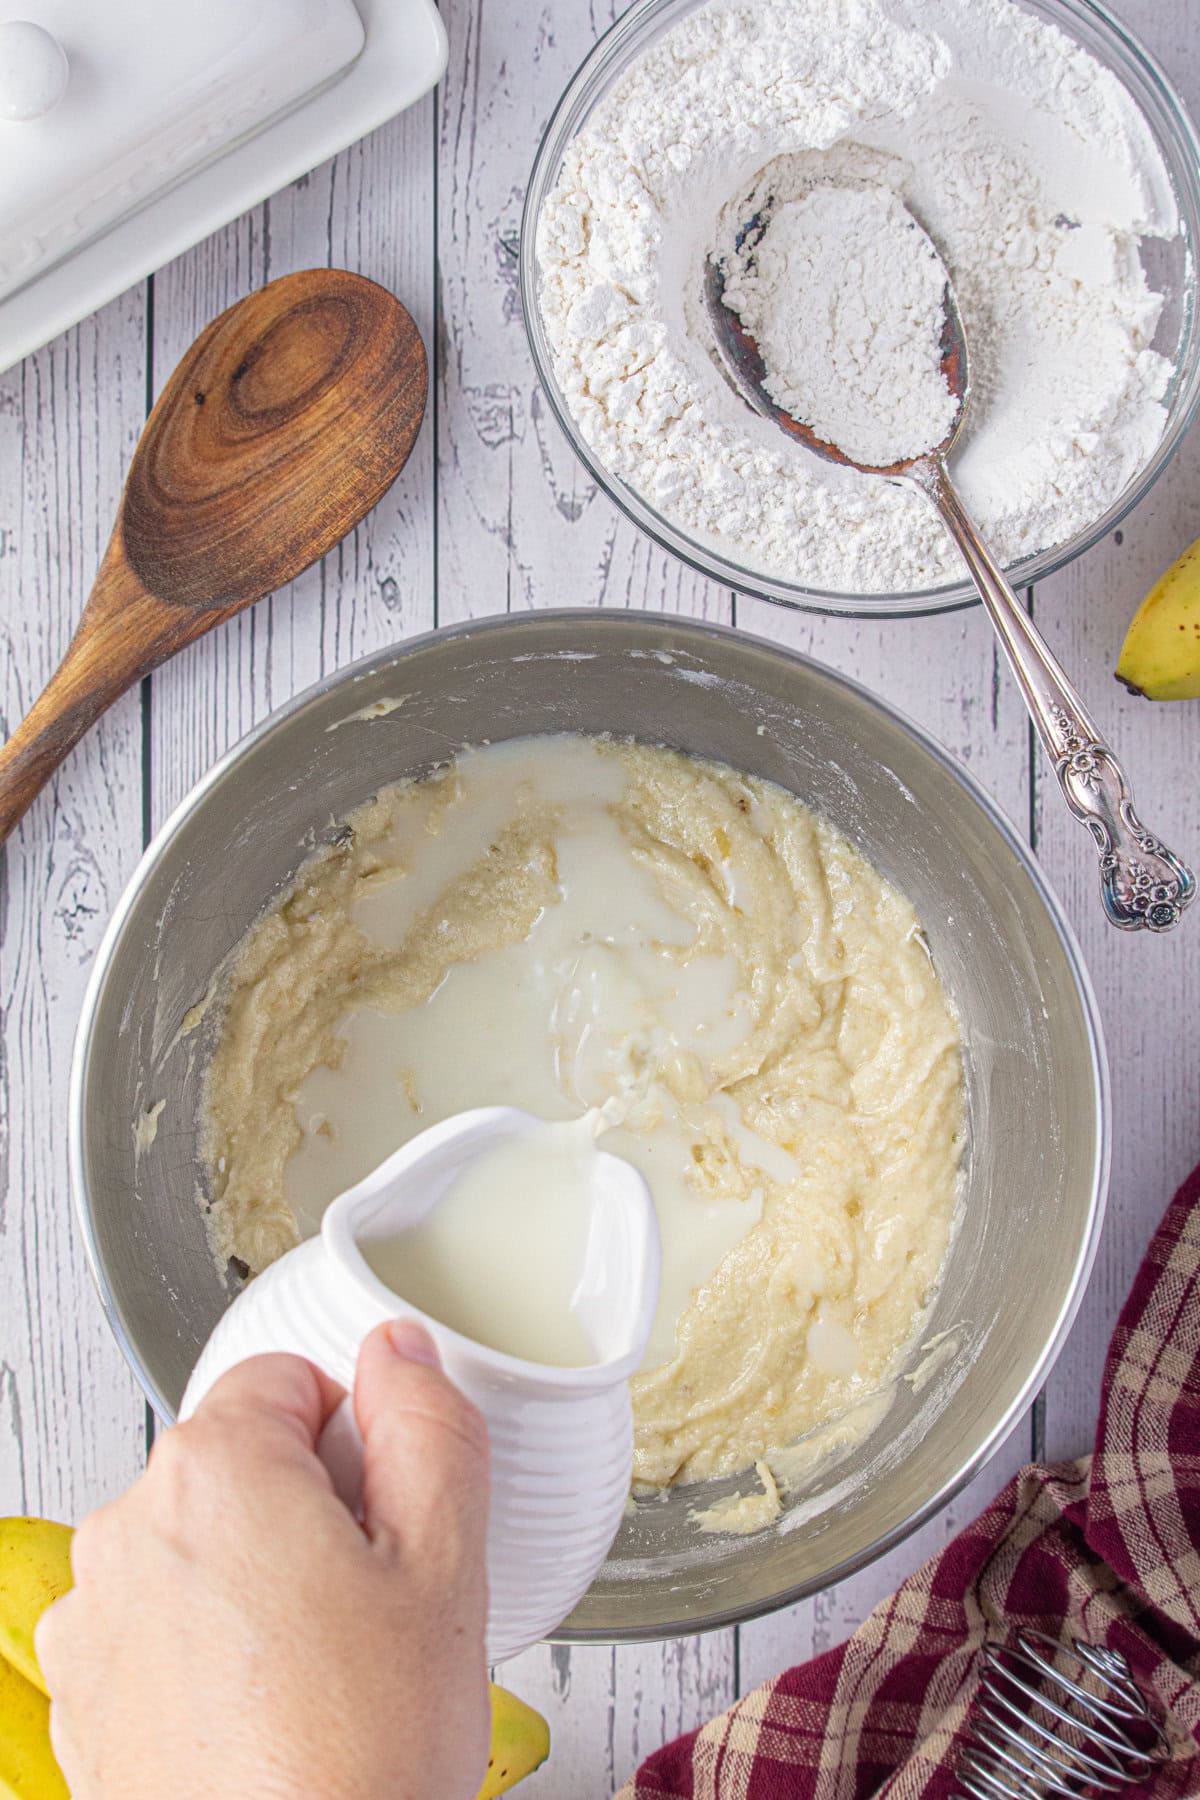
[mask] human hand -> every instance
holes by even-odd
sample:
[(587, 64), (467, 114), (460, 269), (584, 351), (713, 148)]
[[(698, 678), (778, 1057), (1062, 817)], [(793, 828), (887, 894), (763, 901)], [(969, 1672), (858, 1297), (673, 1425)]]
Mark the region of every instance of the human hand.
[(52, 1697), (51, 1736), (74, 1800), (454, 1800), (475, 1796), (487, 1761), (490, 1714), (485, 1666), (487, 1447), (484, 1420), (439, 1370), (433, 1342), (419, 1326), (403, 1321), (378, 1328), (361, 1347), (353, 1401), (366, 1452), (362, 1527), (336, 1498), (315, 1446), (342, 1390), (299, 1357), (272, 1355), (247, 1360), (216, 1383), (191, 1420), (164, 1433), (132, 1490), (82, 1523), (72, 1546), (75, 1587), (49, 1610), (37, 1628), (36, 1651)]

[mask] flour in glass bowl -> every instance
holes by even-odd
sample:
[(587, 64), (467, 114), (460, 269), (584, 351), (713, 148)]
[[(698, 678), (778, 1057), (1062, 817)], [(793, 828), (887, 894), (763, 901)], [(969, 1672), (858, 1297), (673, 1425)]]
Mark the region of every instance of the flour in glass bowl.
[(945, 440), (960, 409), (941, 368), (947, 273), (936, 248), (892, 191), (821, 183), (798, 199), (754, 215), (764, 221), (758, 231), (746, 234), (726, 261), (724, 300), (756, 340), (765, 363), (767, 391), (785, 411), (859, 464), (883, 468), (935, 448)]
[[(936, 515), (918, 493), (820, 461), (749, 410), (719, 369), (702, 300), (706, 258), (716, 254), (736, 284), (736, 228), (766, 204), (769, 234), (825, 190), (901, 201), (927, 231), (954, 283), (971, 353), (972, 403), (954, 467), (964, 499), (1000, 557), (1010, 562), (1068, 540), (1106, 510), (1151, 455), (1163, 431), (1169, 364), (1151, 346), (1163, 303), (1142, 271), (1139, 241), (1179, 231), (1171, 186), (1147, 123), (1118, 79), (1062, 32), (1008, 0), (710, 0), (663, 33), (607, 94), (571, 143), (538, 222), (541, 309), (557, 377), (582, 434), (602, 463), (684, 532), (746, 567), (814, 588), (846, 593), (916, 592), (961, 579), (961, 565)], [(781, 328), (788, 296), (777, 283), (768, 323)], [(894, 328), (871, 318), (870, 333)]]

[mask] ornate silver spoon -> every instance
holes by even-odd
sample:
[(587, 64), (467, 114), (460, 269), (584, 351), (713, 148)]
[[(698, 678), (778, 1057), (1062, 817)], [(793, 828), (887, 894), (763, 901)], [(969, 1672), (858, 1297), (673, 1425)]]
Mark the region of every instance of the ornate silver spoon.
[[(1174, 926), (1194, 896), (1197, 882), (1190, 869), (1142, 825), (1133, 807), (1130, 786), (1119, 760), (1100, 734), (1074, 687), (1016, 596), (962, 504), (945, 463), (963, 427), (969, 395), (967, 345), (952, 284), (945, 284), (941, 368), (958, 410), (943, 441), (930, 451), (881, 467), (859, 463), (778, 405), (766, 388), (768, 372), (757, 343), (724, 300), (725, 277), (718, 261), (706, 263), (705, 300), (721, 359), (732, 384), (752, 408), (828, 461), (917, 487), (933, 503), (963, 557), (1009, 661), (1039, 737), (1051, 761), (1071, 812), (1091, 831), (1099, 850), (1102, 904), (1109, 920), (1120, 929), (1162, 932)], [(764, 219), (758, 214), (745, 228), (742, 237), (761, 234)]]

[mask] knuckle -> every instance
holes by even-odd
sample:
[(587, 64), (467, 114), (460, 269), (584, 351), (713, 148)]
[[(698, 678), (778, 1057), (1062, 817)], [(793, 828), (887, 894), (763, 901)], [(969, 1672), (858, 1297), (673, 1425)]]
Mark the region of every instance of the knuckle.
[(459, 1439), (467, 1449), (480, 1459), (486, 1458), (488, 1453), (488, 1432), (483, 1414), (457, 1387), (447, 1381), (441, 1414), (443, 1426)]
[(384, 1464), (396, 1470), (418, 1463), (423, 1469), (425, 1492), (436, 1496), (462, 1480), (465, 1465), (475, 1486), (486, 1483), (488, 1475), (488, 1435), (482, 1414), (468, 1401), (440, 1381), (438, 1387), (424, 1384), (378, 1414), (365, 1435), (369, 1445), (373, 1444)]
[(195, 1422), (190, 1420), (173, 1426), (155, 1440), (150, 1452), (147, 1467), (148, 1473), (158, 1481), (172, 1481), (184, 1478), (186, 1471), (195, 1461)]
[(307, 1398), (314, 1381), (313, 1367), (306, 1359), (286, 1352), (276, 1351), (260, 1353), (244, 1360), (225, 1372), (214, 1384), (197, 1409), (197, 1418), (224, 1417), (232, 1411), (240, 1413), (247, 1404), (270, 1398), (275, 1404)]
[(480, 1410), (445, 1377), (438, 1376), (408, 1401), (407, 1410), (410, 1418), (418, 1420), (437, 1438), (447, 1439), (458, 1449), (466, 1452), (473, 1461), (486, 1462), (488, 1454), (488, 1436), (486, 1423)]
[(477, 1462), (485, 1469), (488, 1465), (490, 1448), (487, 1426), (482, 1413), (472, 1405), (469, 1404), (458, 1426), (458, 1431), (473, 1461)]
[(156, 1437), (149, 1454), (148, 1467), (156, 1472), (166, 1472), (172, 1469), (186, 1456), (190, 1456), (192, 1443), (196, 1433), (194, 1419), (174, 1425)]
[(221, 1433), (206, 1422), (196, 1417), (172, 1427), (154, 1442), (147, 1467), (147, 1497), (165, 1501), (171, 1512), (176, 1514), (190, 1507), (204, 1481), (204, 1471), (211, 1466), (219, 1453)]
[(71, 1540), (70, 1557), (73, 1578), (76, 1585), (87, 1580), (101, 1562), (107, 1545), (110, 1529), (110, 1508), (104, 1507), (89, 1514), (76, 1529)]

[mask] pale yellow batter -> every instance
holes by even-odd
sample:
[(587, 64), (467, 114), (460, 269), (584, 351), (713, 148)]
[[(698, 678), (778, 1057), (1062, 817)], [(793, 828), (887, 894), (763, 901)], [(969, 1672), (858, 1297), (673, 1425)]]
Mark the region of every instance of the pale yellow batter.
[(307, 863), (292, 891), (251, 930), (229, 978), (224, 1026), (212, 1063), (208, 1094), (215, 1247), (259, 1270), (315, 1227), (325, 1203), (419, 1129), (465, 1106), (505, 1102), (564, 1119), (603, 1105), (619, 1123), (601, 1142), (639, 1164), (656, 1198), (664, 1244), (664, 1289), (650, 1354), (634, 1385), (637, 1481), (659, 1485), (745, 1470), (851, 1410), (898, 1373), (944, 1260), (955, 1211), (962, 1118), (959, 1030), (910, 906), (841, 837), (780, 788), (665, 749), (552, 737), (470, 753), (429, 779), (390, 788), (353, 817), (342, 842)]

